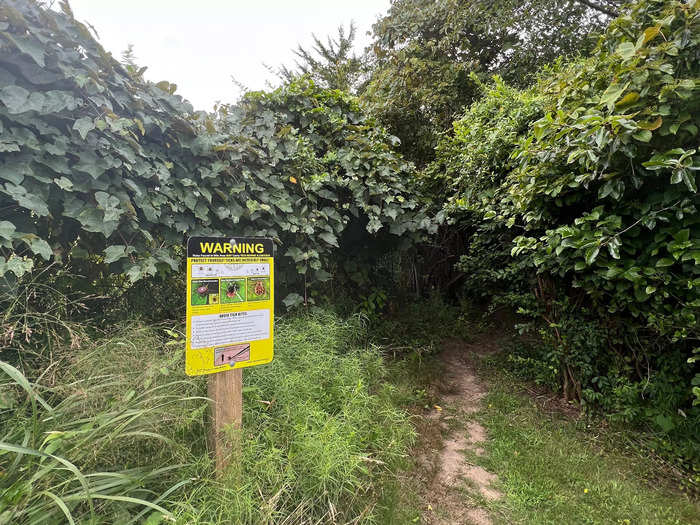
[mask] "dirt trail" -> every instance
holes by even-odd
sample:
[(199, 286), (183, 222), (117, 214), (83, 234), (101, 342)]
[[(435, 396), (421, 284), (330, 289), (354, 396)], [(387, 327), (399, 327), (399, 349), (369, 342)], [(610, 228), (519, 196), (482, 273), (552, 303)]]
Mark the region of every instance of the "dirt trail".
[(477, 356), (497, 350), (492, 342), (476, 342), (468, 344), (460, 341), (445, 343), (440, 357), (444, 371), (441, 386), (441, 403), (427, 416), (429, 420), (425, 426), (428, 433), (433, 433), (433, 440), (428, 436), (426, 441), (435, 443), (434, 448), (428, 447), (422, 460), (425, 474), (426, 490), (424, 505), (426, 523), (433, 525), (460, 525), (464, 524), (489, 525), (492, 521), (487, 510), (480, 506), (479, 501), (500, 499), (503, 495), (493, 486), (498, 477), (468, 460), (469, 455), (480, 456), (486, 454), (483, 445), (488, 435), (482, 425), (468, 418), (480, 409), (482, 401), (488, 390), (487, 385), (474, 372), (474, 360)]

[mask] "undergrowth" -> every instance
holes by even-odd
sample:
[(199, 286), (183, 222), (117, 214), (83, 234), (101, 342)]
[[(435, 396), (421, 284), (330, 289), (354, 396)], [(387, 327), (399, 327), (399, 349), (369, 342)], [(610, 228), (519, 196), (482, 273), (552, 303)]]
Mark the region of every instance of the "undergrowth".
[[(683, 487), (696, 493), (700, 488), (700, 443), (697, 438), (699, 421), (696, 410), (686, 412), (675, 407), (676, 392), (668, 389), (682, 390), (684, 386), (681, 381), (667, 381), (669, 374), (664, 371), (677, 364), (668, 357), (668, 362), (661, 371), (651, 375), (644, 381), (634, 382), (627, 380), (621, 374), (608, 377), (591, 373), (592, 380), (583, 389), (583, 402), (571, 404), (581, 409), (587, 418), (597, 421), (605, 421), (605, 424), (620, 431), (638, 450), (656, 455), (662, 460), (678, 468)], [(526, 340), (514, 338), (504, 345), (505, 351), (488, 359), (491, 365), (520, 380), (530, 381), (564, 398), (558, 379), (561, 367), (556, 349), (537, 339)], [(585, 359), (590, 365), (591, 370), (602, 359), (597, 351), (596, 340), (590, 336), (579, 343), (580, 355), (589, 354)], [(647, 424), (644, 417), (658, 412), (660, 407), (665, 408), (665, 412), (655, 418), (663, 424), (665, 416), (669, 421), (668, 427)]]
[(319, 311), (286, 318), (277, 323), (275, 359), (271, 365), (247, 370), (244, 375), (244, 419), (240, 454), (224, 477), (216, 480), (207, 447), (208, 418), (205, 378), (185, 378), (181, 335), (170, 329), (127, 323), (101, 339), (80, 338), (80, 343), (53, 350), (52, 361), (39, 370), (20, 370), (4, 361), (0, 382), (0, 491), (0, 524), (95, 523), (222, 523), (317, 523), (331, 521), (373, 523), (400, 522), (395, 472), (404, 464), (415, 434), (406, 412), (395, 402), (395, 387), (386, 381), (387, 369), (377, 347), (367, 344), (365, 330), (359, 318), (342, 319), (331, 313)]

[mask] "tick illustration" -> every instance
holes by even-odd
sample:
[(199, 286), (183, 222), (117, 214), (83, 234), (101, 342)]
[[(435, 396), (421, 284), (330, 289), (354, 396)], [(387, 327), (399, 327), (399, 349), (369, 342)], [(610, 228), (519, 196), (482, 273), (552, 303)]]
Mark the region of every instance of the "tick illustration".
[(261, 296), (265, 295), (266, 291), (265, 287), (262, 281), (256, 281), (254, 287), (254, 292), (256, 296)]
[(228, 285), (226, 293), (227, 297), (231, 298), (238, 297), (241, 301), (242, 299), (238, 293), (239, 289), (239, 287), (238, 283), (232, 283)]

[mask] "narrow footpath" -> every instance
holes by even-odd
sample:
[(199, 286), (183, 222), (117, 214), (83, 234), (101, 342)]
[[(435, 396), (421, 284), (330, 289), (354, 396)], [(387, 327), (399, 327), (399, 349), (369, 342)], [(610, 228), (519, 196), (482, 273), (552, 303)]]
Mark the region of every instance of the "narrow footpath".
[(483, 446), (488, 436), (483, 426), (472, 418), (480, 410), (482, 401), (488, 390), (488, 385), (475, 374), (474, 362), (479, 356), (496, 350), (495, 344), (489, 341), (469, 343), (460, 340), (444, 343), (444, 349), (439, 356), (444, 372), (439, 389), (441, 404), (434, 406), (426, 417), (424, 439), (428, 445), (421, 460), (425, 490), (423, 506), (425, 522), (431, 525), (490, 525), (492, 520), (483, 502), (500, 499), (502, 495), (496, 487), (498, 477), (470, 461), (470, 457), (482, 456), (486, 453)]

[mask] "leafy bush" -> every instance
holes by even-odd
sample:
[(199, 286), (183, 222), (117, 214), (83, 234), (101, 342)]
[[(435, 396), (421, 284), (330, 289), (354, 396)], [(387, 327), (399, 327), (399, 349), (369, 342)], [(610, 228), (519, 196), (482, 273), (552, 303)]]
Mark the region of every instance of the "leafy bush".
[[(320, 90), (308, 79), (300, 78), (270, 93), (256, 92), (247, 94), (238, 105), (219, 107), (216, 124), (217, 130), (215, 151), (225, 151), (232, 160), (243, 159), (242, 170), (233, 187), (233, 193), (246, 192), (255, 200), (240, 201), (249, 213), (250, 228), (268, 227), (267, 234), (283, 240), (283, 254), (289, 263), (279, 269), (277, 275), (282, 282), (293, 282), (295, 275), (306, 275), (308, 280), (327, 280), (334, 262), (342, 264), (347, 258), (363, 258), (372, 246), (376, 251), (385, 253), (392, 247), (405, 247), (412, 238), (418, 241), (419, 233), (435, 230), (432, 223), (413, 195), (413, 167), (391, 149), (395, 139), (363, 113), (356, 98), (337, 90)], [(234, 225), (245, 210), (233, 202), (229, 212)]]
[(470, 209), (488, 198), (490, 190), (502, 183), (514, 166), (511, 153), (531, 124), (542, 116), (544, 97), (535, 89), (522, 91), (507, 85), (500, 77), (495, 76), (491, 85), (480, 82), (476, 75), (472, 75), (472, 81), (478, 84), (483, 94), (481, 98), (469, 106), (461, 118), (453, 122), (453, 133), (443, 137), (436, 149), (436, 159), (426, 170), (424, 176), (433, 182), (442, 181), (449, 193), (448, 205), (452, 203), (457, 210)]
[(9, 0), (0, 5), (0, 130), (4, 130), (0, 144), (0, 206), (14, 211), (0, 222), (0, 276), (21, 276), (39, 261), (57, 260), (82, 265), (87, 284), (104, 275), (125, 274), (131, 282), (160, 272), (177, 271), (185, 235), (256, 235), (273, 237), (282, 248), (284, 270), (305, 275), (307, 281), (329, 277), (322, 267), (337, 248), (348, 225), (359, 220), (366, 238), (380, 231), (389, 237), (430, 229), (430, 223), (410, 193), (411, 166), (390, 150), (394, 139), (361, 111), (355, 99), (338, 91), (322, 90), (306, 79), (297, 80), (273, 92), (249, 94), (239, 106), (222, 106), (216, 115), (194, 114), (190, 105), (175, 93), (176, 86), (165, 82), (155, 84), (144, 81), (140, 71), (127, 70), (104, 51), (85, 26), (75, 20), (66, 1), (60, 13), (35, 2)]
[(697, 151), (700, 116), (700, 59), (700, 16), (697, 2), (651, 0), (638, 3), (630, 14), (613, 22), (591, 59), (575, 63), (542, 84), (556, 104), (534, 126), (534, 131), (514, 153), (519, 163), (503, 190), (506, 194), (490, 215), (507, 217), (510, 225), (516, 221), (539, 236), (524, 235), (516, 239), (515, 253), (533, 250), (535, 263), (546, 272), (571, 278), (573, 286), (585, 289), (602, 309), (612, 314), (619, 311), (642, 317), (660, 332), (674, 339), (697, 336), (698, 289), (700, 272), (700, 216), (696, 209), (697, 191), (695, 172), (700, 169), (700, 156)]
[(217, 481), (212, 476), (213, 463), (207, 456), (206, 379), (185, 378), (181, 338), (163, 337), (155, 329), (130, 324), (93, 343), (87, 338), (78, 346), (54, 352), (55, 362), (44, 371), (27, 370), (28, 374), (41, 376), (31, 384), (15, 369), (2, 362), (0, 389), (0, 469), (0, 523), (64, 523), (70, 513), (76, 522), (123, 523), (161, 522), (163, 516), (184, 523), (316, 523), (332, 519), (347, 523), (361, 516), (367, 522), (376, 522), (383, 506), (382, 498), (415, 435), (407, 414), (395, 405), (393, 387), (386, 382), (387, 370), (377, 349), (360, 344), (365, 334), (359, 319), (342, 320), (332, 314), (319, 312), (278, 321), (275, 363), (246, 371), (241, 457), (232, 463), (229, 475)]
[[(438, 181), (441, 173), (453, 187), (445, 212), (469, 242), (458, 267), (466, 272), (466, 295), (516, 307), (538, 335), (538, 342), (513, 353), (512, 358), (527, 368), (540, 381), (551, 385), (553, 378), (566, 395), (601, 409), (612, 418), (649, 426), (662, 436), (695, 442), (700, 415), (690, 388), (700, 380), (688, 359), (697, 345), (700, 272), (700, 215), (697, 211), (696, 171), (700, 170), (700, 156), (697, 151), (700, 122), (700, 15), (697, 1), (647, 0), (635, 3), (625, 15), (612, 22), (591, 57), (554, 65), (542, 71), (535, 89), (518, 92), (498, 82), (455, 123), (455, 133), (443, 139), (431, 178)], [(697, 452), (689, 453), (679, 453), (690, 463), (697, 460)]]
[(617, 317), (601, 318), (581, 305), (565, 299), (548, 302), (548, 311), (520, 311), (532, 315), (532, 321), (518, 326), (523, 331), (530, 329), (536, 333), (537, 338), (527, 337), (513, 342), (506, 349), (504, 366), (518, 376), (562, 393), (566, 399), (580, 399), (584, 408), (593, 413), (605, 414), (609, 421), (648, 430), (639, 436), (641, 441), (681, 464), (691, 473), (700, 460), (700, 450), (696, 439), (700, 431), (700, 415), (689, 399), (687, 357), (681, 349), (672, 347), (638, 325)]
[[(651, 1), (637, 3), (630, 15), (614, 21), (591, 59), (568, 66), (560, 74), (544, 82), (544, 87), (556, 103), (552, 111), (534, 125), (534, 130), (514, 154), (520, 164), (503, 187), (504, 197), (489, 213), (512, 223), (517, 222), (539, 234), (517, 237), (514, 253), (531, 252), (539, 270), (569, 280), (572, 287), (584, 290), (600, 317), (613, 314), (640, 319), (635, 324), (653, 371), (656, 395), (643, 391), (643, 373), (629, 386), (654, 400), (656, 408), (643, 409), (642, 414), (664, 432), (689, 425), (684, 419), (700, 417), (691, 404), (690, 381), (693, 373), (686, 361), (697, 341), (700, 273), (700, 216), (696, 210), (697, 196), (695, 173), (700, 167), (697, 149), (700, 120), (700, 59), (700, 14), (697, 2)], [(633, 361), (641, 354), (626, 342), (622, 343)], [(622, 389), (619, 398), (634, 399), (627, 389)], [(614, 346), (620, 340), (611, 332), (610, 340)], [(687, 386), (683, 390), (675, 387), (678, 382)]]
[[(531, 259), (525, 256), (516, 258), (511, 257), (512, 242), (515, 234), (503, 224), (483, 220), (483, 206), (493, 200), (496, 189), (503, 183), (516, 165), (510, 154), (529, 129), (530, 125), (542, 115), (544, 99), (535, 89), (522, 91), (506, 85), (500, 77), (494, 77), (491, 85), (479, 83), (484, 96), (468, 108), (463, 117), (453, 123), (453, 133), (443, 137), (436, 150), (436, 159), (422, 174), (423, 190), (438, 199), (444, 207), (449, 222), (454, 225), (465, 239), (468, 250), (460, 256), (457, 268), (465, 274), (462, 287), (465, 296), (480, 302), (491, 301), (494, 306), (502, 304), (520, 304), (512, 294), (522, 296), (530, 293), (534, 273), (531, 269)], [(443, 203), (445, 193), (449, 196)]]

